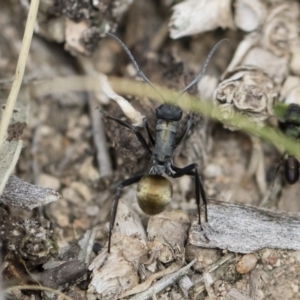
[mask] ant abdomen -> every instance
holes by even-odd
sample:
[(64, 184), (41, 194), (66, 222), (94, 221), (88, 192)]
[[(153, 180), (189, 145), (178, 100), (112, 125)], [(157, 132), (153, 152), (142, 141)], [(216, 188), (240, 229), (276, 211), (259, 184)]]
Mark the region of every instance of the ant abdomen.
[(298, 161), (295, 157), (291, 156), (290, 156), (285, 160), (284, 167), (285, 173), (285, 177), (287, 181), (289, 184), (293, 184), (297, 182), (299, 178), (299, 169), (300, 165)]
[(172, 185), (170, 181), (166, 178), (162, 176), (158, 175), (146, 175), (139, 181), (137, 189), (137, 197), (138, 203), (143, 212), (149, 215), (155, 215), (165, 210), (166, 206), (170, 203), (172, 196)]

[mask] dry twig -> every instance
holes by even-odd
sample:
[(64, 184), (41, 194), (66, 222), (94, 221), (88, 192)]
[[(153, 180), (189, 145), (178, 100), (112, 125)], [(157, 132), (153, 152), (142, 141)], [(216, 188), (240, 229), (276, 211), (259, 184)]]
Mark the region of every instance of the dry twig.
[(35, 22), (39, 5), (39, 0), (32, 0), (30, 6), (26, 26), (19, 57), (16, 69), (15, 77), (13, 83), (11, 91), (8, 98), (5, 110), (5, 114), (3, 114), (0, 125), (0, 150), (1, 152), (4, 139), (15, 104), (19, 92), (23, 77), (26, 65), (27, 57), (29, 52), (31, 41), (33, 35)]
[[(102, 178), (107, 177), (112, 175), (112, 165), (108, 150), (104, 128), (102, 118), (102, 116), (97, 109), (98, 104), (95, 98), (95, 95), (89, 92), (87, 96), (88, 97), (88, 101), (90, 113), (92, 121), (92, 129), (94, 142), (97, 150), (97, 159), (99, 167), (99, 173)], [(97, 75), (97, 73), (89, 60), (84, 58), (79, 57), (78, 60), (83, 70), (87, 75), (92, 76)]]
[(135, 296), (130, 298), (132, 300), (144, 300), (148, 299), (154, 294), (156, 294), (162, 291), (167, 287), (173, 284), (179, 279), (185, 275), (190, 271), (190, 269), (196, 261), (197, 260), (194, 260), (187, 265), (176, 272), (167, 276), (163, 278), (157, 282), (155, 284), (145, 291)]

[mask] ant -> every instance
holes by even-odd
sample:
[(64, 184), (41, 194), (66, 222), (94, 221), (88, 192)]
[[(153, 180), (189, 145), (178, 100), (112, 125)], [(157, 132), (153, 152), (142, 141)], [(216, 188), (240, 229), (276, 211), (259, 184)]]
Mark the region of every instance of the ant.
[[(173, 152), (185, 138), (192, 124), (192, 120), (190, 115), (184, 130), (180, 136), (176, 138), (179, 122), (182, 117), (182, 111), (178, 106), (167, 104), (163, 104), (156, 108), (156, 118), (157, 116), (155, 140), (152, 135), (146, 119), (144, 120), (144, 124), (147, 134), (149, 140), (147, 141), (136, 126), (130, 124), (119, 119), (106, 115), (106, 117), (131, 130), (136, 136), (144, 148), (151, 156), (152, 165), (148, 175), (143, 174), (137, 175), (123, 181), (118, 185), (113, 206), (109, 227), (108, 248), (110, 254), (112, 232), (114, 225), (120, 196), (123, 188), (133, 184), (138, 183), (137, 192), (138, 203), (143, 212), (149, 215), (155, 215), (165, 210), (166, 206), (170, 203), (172, 195), (172, 185), (170, 181), (162, 175), (164, 173), (170, 177), (175, 178), (181, 177), (185, 175), (193, 176), (195, 180), (196, 199), (198, 216), (198, 223), (201, 227), (201, 221), (200, 216), (201, 212), (200, 205), (200, 194), (205, 207), (205, 223), (208, 219), (207, 208), (207, 199), (203, 184), (202, 177), (199, 175), (197, 163), (193, 163), (183, 168), (176, 167), (173, 163)], [(116, 40), (123, 49), (128, 55), (136, 70), (138, 75), (147, 83), (162, 97), (150, 81), (139, 68), (131, 53), (124, 43), (117, 37), (111, 33), (105, 33), (109, 36)], [(228, 40), (224, 39), (217, 43), (213, 48), (209, 54), (200, 73), (181, 93), (180, 97), (192, 86), (200, 81), (204, 74), (209, 61), (214, 53), (223, 42)]]
[[(300, 105), (293, 103), (289, 104), (285, 112), (283, 120), (279, 120), (279, 127), (281, 131), (289, 137), (297, 140), (300, 136)], [(298, 181), (299, 177), (299, 170), (300, 164), (298, 160), (292, 155), (288, 155), (287, 158), (283, 158), (288, 154), (284, 153), (276, 169), (275, 178), (277, 174), (282, 163), (284, 162), (284, 172), (286, 181), (290, 184), (294, 184)]]

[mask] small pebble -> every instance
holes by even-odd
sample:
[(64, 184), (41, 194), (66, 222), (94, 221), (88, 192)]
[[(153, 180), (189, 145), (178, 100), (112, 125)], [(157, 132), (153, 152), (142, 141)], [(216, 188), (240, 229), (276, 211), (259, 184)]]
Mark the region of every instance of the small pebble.
[(245, 274), (249, 272), (253, 269), (254, 269), (257, 263), (257, 259), (255, 255), (251, 254), (245, 254), (237, 264), (236, 267), (236, 271), (241, 274)]
[(222, 174), (222, 170), (221, 166), (214, 164), (210, 164), (205, 168), (204, 173), (206, 178), (214, 178), (220, 176)]
[(71, 188), (73, 188), (79, 195), (83, 197), (84, 200), (88, 202), (91, 201), (93, 196), (90, 189), (87, 185), (82, 182), (76, 181), (71, 183)]
[(60, 183), (59, 179), (53, 176), (43, 173), (39, 175), (39, 185), (43, 187), (54, 188), (52, 189), (58, 190), (60, 187)]
[(86, 207), (86, 211), (87, 215), (92, 217), (97, 216), (100, 212), (100, 210), (98, 206), (94, 205), (90, 206), (88, 206)]

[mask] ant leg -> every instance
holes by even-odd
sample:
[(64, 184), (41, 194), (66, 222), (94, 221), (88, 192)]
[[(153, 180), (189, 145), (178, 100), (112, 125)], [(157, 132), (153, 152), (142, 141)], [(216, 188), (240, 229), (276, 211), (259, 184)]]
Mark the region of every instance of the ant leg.
[(205, 209), (205, 222), (209, 221), (208, 220), (208, 216), (207, 207), (208, 203), (206, 195), (204, 188), (203, 182), (201, 177), (198, 173), (197, 166), (198, 165), (194, 163), (183, 168), (180, 168), (173, 166), (173, 170), (176, 172), (172, 177), (176, 178), (181, 176), (186, 175), (194, 176), (195, 180), (196, 201), (198, 213), (198, 224), (201, 225), (201, 219), (200, 217), (201, 213), (200, 198), (200, 194), (203, 201)]
[(188, 122), (187, 120), (186, 126), (182, 134), (176, 141), (176, 143), (174, 149), (176, 149), (182, 141), (183, 141), (191, 127), (192, 123), (192, 116), (190, 113), (189, 117)]
[(143, 136), (139, 131), (138, 128), (128, 123), (118, 119), (110, 116), (103, 112), (102, 112), (106, 117), (110, 119), (115, 121), (121, 125), (133, 131), (133, 132), (137, 137), (140, 142), (144, 148), (144, 149), (148, 151), (150, 155), (152, 155), (152, 151), (149, 147), (148, 144)]
[(144, 175), (137, 175), (124, 181), (120, 183), (117, 189), (117, 190), (113, 207), (111, 214), (111, 215), (109, 227), (108, 248), (108, 253), (110, 253), (111, 244), (112, 230), (113, 229), (116, 217), (118, 205), (121, 193), (123, 188), (132, 184), (139, 182)]
[(284, 160), (284, 157), (286, 153), (284, 153), (281, 157), (279, 162), (276, 168), (275, 175), (272, 182), (271, 187), (271, 189), (273, 189), (277, 175), (280, 168)]

